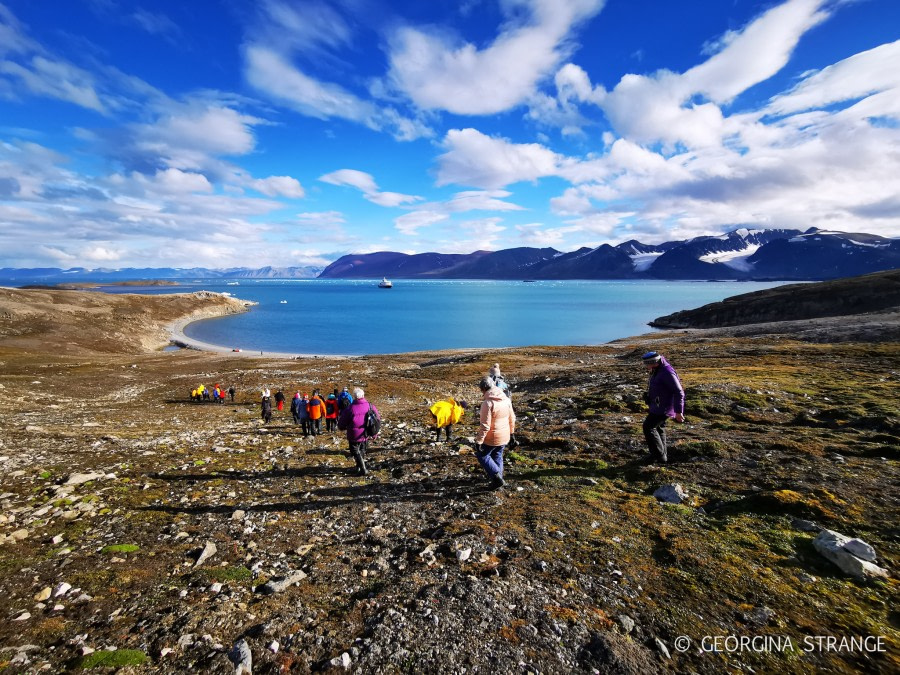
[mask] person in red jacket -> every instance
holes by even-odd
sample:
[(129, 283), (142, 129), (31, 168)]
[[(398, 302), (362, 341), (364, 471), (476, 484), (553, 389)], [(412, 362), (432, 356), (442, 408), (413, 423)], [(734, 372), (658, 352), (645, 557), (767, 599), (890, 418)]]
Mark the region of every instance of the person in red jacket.
[(321, 419), (325, 416), (326, 412), (325, 404), (319, 393), (319, 389), (315, 389), (309, 401), (308, 408), (311, 430), (311, 434), (315, 436), (322, 433), (321, 426)]
[(326, 431), (332, 432), (337, 429), (338, 406), (338, 402), (335, 395), (331, 393), (325, 401), (325, 407)]

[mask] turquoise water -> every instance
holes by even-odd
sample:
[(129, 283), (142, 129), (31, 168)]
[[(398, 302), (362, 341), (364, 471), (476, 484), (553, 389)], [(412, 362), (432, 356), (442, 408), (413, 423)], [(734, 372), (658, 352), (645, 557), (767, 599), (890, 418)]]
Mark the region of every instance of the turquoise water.
[[(353, 355), (464, 348), (490, 348), (537, 345), (594, 345), (651, 331), (646, 322), (677, 310), (692, 308), (730, 296), (776, 286), (779, 282), (560, 281), (396, 280), (392, 289), (378, 289), (376, 280), (240, 280), (236, 286), (219, 280), (186, 282), (184, 286), (146, 289), (154, 293), (199, 290), (226, 291), (239, 298), (259, 302), (249, 313), (193, 323), (185, 331), (190, 338), (247, 351)], [(115, 292), (145, 292), (141, 288), (118, 288)]]

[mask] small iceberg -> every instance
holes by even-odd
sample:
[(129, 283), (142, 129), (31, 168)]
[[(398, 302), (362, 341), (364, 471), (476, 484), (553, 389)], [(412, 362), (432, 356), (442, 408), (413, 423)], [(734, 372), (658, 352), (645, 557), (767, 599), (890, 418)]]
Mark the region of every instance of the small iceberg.
[(280, 304), (287, 304), (287, 301), (286, 300), (282, 300), (281, 299)]

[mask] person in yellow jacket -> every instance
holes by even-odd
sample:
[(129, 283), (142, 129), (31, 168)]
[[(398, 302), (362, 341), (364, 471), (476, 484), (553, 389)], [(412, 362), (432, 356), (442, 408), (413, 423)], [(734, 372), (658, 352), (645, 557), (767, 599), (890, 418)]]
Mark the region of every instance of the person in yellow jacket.
[(466, 402), (462, 401), (458, 403), (452, 398), (435, 402), (429, 409), (431, 423), (436, 429), (436, 441), (440, 441), (441, 435), (441, 429), (446, 429), (446, 439), (451, 441), (452, 431), (452, 425), (459, 422), (468, 406)]

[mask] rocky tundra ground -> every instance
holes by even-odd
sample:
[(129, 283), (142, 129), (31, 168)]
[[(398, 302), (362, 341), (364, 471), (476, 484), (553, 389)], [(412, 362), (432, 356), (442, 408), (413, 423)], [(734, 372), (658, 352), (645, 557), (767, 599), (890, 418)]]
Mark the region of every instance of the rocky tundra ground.
[[(673, 332), (625, 339), (608, 345), (408, 354), (341, 359), (258, 359), (193, 351), (155, 352), (166, 323), (187, 315), (232, 311), (220, 298), (113, 296), (72, 291), (4, 291), (0, 309), (0, 673), (58, 672), (86, 668), (133, 673), (236, 672), (248, 665), (254, 673), (319, 672), (553, 673), (896, 672), (900, 669), (900, 594), (895, 576), (900, 554), (900, 349), (895, 341), (810, 343), (782, 333)], [(384, 432), (370, 449), (370, 476), (356, 477), (341, 433), (303, 438), (285, 410), (263, 425), (257, 408), (260, 388), (307, 391), (361, 385), (385, 418)], [(471, 409), (451, 442), (435, 443), (424, 419), (428, 403), (447, 396), (476, 402), (478, 378), (496, 361), (511, 380), (521, 446), (508, 455), (505, 489), (490, 490), (471, 452), (476, 420)], [(638, 356), (651, 347), (664, 353), (677, 368), (687, 391), (686, 424), (669, 426), (672, 464), (648, 467), (641, 430), (645, 376)], [(837, 566), (815, 542), (828, 530), (860, 542), (838, 546), (880, 572)], [(236, 386), (237, 400), (220, 405), (191, 403), (189, 392), (199, 384)], [(678, 504), (661, 501), (665, 486)]]

